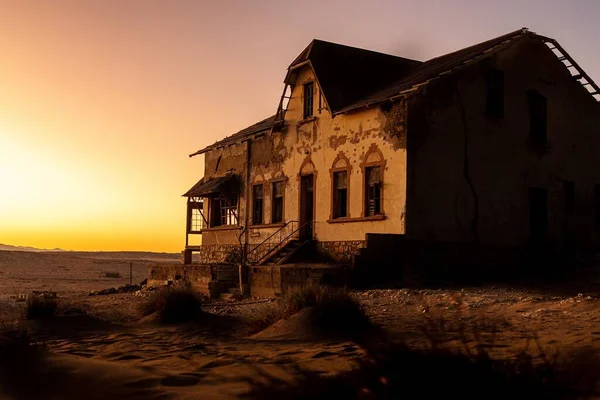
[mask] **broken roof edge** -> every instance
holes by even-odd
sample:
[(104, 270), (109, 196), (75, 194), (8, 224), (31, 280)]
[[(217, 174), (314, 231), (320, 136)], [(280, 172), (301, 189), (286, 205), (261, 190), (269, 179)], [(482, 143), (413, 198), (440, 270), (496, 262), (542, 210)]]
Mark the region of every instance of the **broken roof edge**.
[(189, 155), (190, 158), (195, 156), (200, 155), (212, 150), (231, 145), (240, 142), (240, 143), (250, 138), (257, 137), (270, 130), (274, 126), (276, 114), (259, 121), (239, 131), (197, 151)]
[[(555, 41), (552, 39), (546, 38), (531, 31), (527, 28), (522, 28), (505, 35), (508, 38), (504, 41), (488, 48), (465, 60), (458, 65), (442, 71), (432, 77), (419, 81), (411, 86), (392, 95), (385, 96), (378, 99), (363, 102), (359, 101), (352, 105), (343, 109), (332, 112), (332, 115), (338, 115), (359, 110), (363, 108), (367, 108), (371, 106), (389, 101), (393, 101), (399, 98), (415, 94), (424, 86), (430, 82), (443, 76), (451, 74), (478, 58), (488, 57), (496, 53), (489, 50), (495, 49), (498, 51), (515, 39), (520, 38), (527, 34), (544, 39)], [(424, 63), (427, 63), (471, 49), (475, 49), (476, 47), (486, 43), (488, 41), (484, 41), (475, 45), (460, 49), (428, 60)]]

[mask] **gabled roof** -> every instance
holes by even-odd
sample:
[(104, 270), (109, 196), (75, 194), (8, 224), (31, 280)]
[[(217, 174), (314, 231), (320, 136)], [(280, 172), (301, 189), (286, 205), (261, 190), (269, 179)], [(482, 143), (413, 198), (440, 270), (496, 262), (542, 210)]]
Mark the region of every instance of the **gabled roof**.
[(499, 46), (503, 46), (514, 40), (523, 36), (527, 32), (521, 29), (510, 33), (451, 53), (431, 59), (422, 63), (408, 74), (382, 90), (374, 91), (370, 94), (350, 105), (341, 112), (364, 106), (370, 104), (384, 101), (395, 96), (404, 91), (438, 76), (442, 73), (449, 71)]
[(336, 112), (347, 107), (368, 94), (385, 87), (400, 78), (407, 75), (412, 69), (422, 63), (418, 61), (330, 42), (314, 39), (292, 63), (288, 69), (286, 82), (290, 82), (292, 71), (302, 65), (311, 64), (326, 101), (332, 112)]
[[(296, 70), (307, 64), (313, 68), (316, 78), (332, 114), (337, 114), (393, 99), (416, 90), (421, 86), (433, 80), (450, 73), (464, 65), (497, 52), (525, 37), (534, 37), (545, 43), (574, 78), (600, 103), (600, 88), (579, 66), (554, 39), (535, 34), (524, 28), (481, 43), (423, 62), (314, 39), (289, 66), (285, 81), (294, 85)], [(258, 122), (242, 130), (190, 155), (190, 157), (253, 137), (262, 135), (270, 130), (276, 122), (276, 114)]]
[[(405, 92), (409, 92), (430, 81), (451, 72), (460, 67), (472, 61), (495, 53), (525, 37), (534, 37), (546, 44), (550, 43), (560, 50), (560, 54), (555, 53), (555, 48), (550, 48), (560, 62), (566, 62), (565, 67), (572, 73), (570, 69), (574, 66), (579, 67), (558, 44), (555, 40), (538, 35), (530, 31), (526, 27), (495, 38), (454, 52), (425, 61), (415, 68), (408, 74), (383, 89), (375, 91), (338, 112), (343, 112), (377, 103), (391, 99)], [(598, 87), (584, 72), (579, 71), (590, 85)], [(572, 76), (576, 78), (577, 74)]]
[(211, 178), (207, 180), (203, 178), (199, 181), (182, 196), (184, 197), (206, 197), (220, 193), (234, 193), (239, 186), (234, 175), (228, 175), (230, 176)]
[(189, 155), (190, 158), (196, 155), (202, 154), (210, 150), (216, 149), (248, 138), (257, 136), (269, 131), (273, 125), (275, 120), (275, 114), (233, 134), (211, 145), (199, 150), (194, 153)]

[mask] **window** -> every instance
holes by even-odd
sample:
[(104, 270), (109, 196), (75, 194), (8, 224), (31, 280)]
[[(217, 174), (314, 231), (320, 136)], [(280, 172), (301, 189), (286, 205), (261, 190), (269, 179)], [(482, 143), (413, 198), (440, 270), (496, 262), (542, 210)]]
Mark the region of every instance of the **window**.
[(237, 214), (238, 202), (237, 196), (230, 196), (232, 197), (211, 198), (211, 226), (236, 225), (238, 224), (238, 218)]
[(496, 69), (492, 69), (487, 72), (486, 83), (487, 94), (486, 103), (486, 110), (488, 115), (492, 117), (500, 118), (504, 116), (504, 72)]
[(594, 191), (595, 199), (594, 197), (595, 209), (595, 225), (596, 231), (600, 231), (600, 185), (596, 184), (595, 186), (594, 184)]
[(575, 191), (574, 182), (565, 180), (564, 182), (563, 180), (563, 186), (565, 205), (565, 211), (570, 213), (574, 211), (575, 205)]
[(189, 232), (196, 233), (201, 232), (204, 227), (204, 218), (202, 214), (203, 205), (203, 201), (189, 201), (188, 204)]
[(263, 224), (263, 184), (253, 185), (253, 204), (252, 225)]
[(284, 195), (284, 181), (279, 181), (272, 184), (272, 217), (271, 222), (276, 223), (283, 222)]
[(530, 121), (530, 142), (533, 147), (544, 146), (547, 142), (547, 99), (538, 92), (534, 90), (527, 91), (527, 94), (529, 107)]
[(372, 216), (381, 214), (381, 166), (365, 167), (365, 216)]
[(342, 218), (348, 216), (348, 171), (339, 171), (333, 173), (333, 186), (334, 190), (333, 197), (333, 218)]
[(313, 81), (308, 83), (304, 84), (303, 88), (304, 100), (304, 111), (303, 118), (305, 119), (313, 116), (314, 94), (314, 85)]

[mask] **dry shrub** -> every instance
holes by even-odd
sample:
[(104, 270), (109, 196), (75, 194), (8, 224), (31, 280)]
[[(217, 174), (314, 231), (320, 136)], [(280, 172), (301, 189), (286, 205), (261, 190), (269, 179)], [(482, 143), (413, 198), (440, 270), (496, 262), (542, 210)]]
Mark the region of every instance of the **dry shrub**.
[(540, 362), (525, 354), (509, 360), (495, 360), (480, 353), (476, 356), (461, 352), (445, 350), (436, 345), (429, 350), (414, 350), (402, 344), (393, 344), (388, 342), (366, 346), (367, 356), (359, 361), (359, 365), (351, 371), (335, 376), (327, 376), (295, 366), (289, 367), (297, 379), (292, 383), (270, 376), (263, 376), (253, 382), (251, 391), (244, 397), (251, 398), (320, 399), (343, 398), (391, 399), (402, 398), (521, 399), (578, 399), (591, 398), (599, 394), (595, 386), (598, 381), (600, 360), (597, 354), (588, 352), (568, 355), (561, 361), (544, 359)]
[(195, 321), (199, 321), (204, 315), (202, 308), (203, 300), (202, 296), (190, 286), (181, 286), (175, 287), (170, 286), (157, 290), (141, 307), (141, 311), (144, 317), (158, 312), (159, 322), (166, 324), (172, 324)]
[(26, 319), (31, 320), (41, 318), (46, 318), (51, 317), (54, 315), (57, 308), (57, 302), (56, 298), (52, 298), (43, 296), (38, 296), (32, 295), (27, 298), (26, 311), (25, 313)]
[(275, 302), (264, 307), (256, 312), (250, 323), (250, 332), (257, 332), (308, 307), (313, 309), (313, 321), (314, 327), (333, 336), (338, 336), (350, 338), (354, 338), (372, 330), (373, 327), (357, 299), (346, 288), (335, 288), (324, 286), (316, 287), (293, 287)]

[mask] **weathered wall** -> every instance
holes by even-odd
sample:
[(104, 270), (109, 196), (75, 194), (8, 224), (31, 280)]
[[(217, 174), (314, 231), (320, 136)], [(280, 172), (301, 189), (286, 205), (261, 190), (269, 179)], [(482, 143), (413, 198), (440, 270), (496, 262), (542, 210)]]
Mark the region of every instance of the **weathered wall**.
[(366, 242), (364, 240), (360, 241), (321, 241), (317, 243), (317, 247), (318, 251), (326, 255), (337, 262), (344, 263), (352, 263), (354, 256), (359, 254), (361, 248), (365, 247)]
[[(240, 197), (238, 201), (238, 215), (241, 221), (245, 221), (245, 204), (246, 200), (245, 193), (245, 184), (247, 157), (247, 145), (243, 143), (228, 146), (222, 149), (212, 150), (205, 154), (205, 169), (204, 176), (205, 180), (212, 178), (225, 176), (229, 173), (235, 174), (240, 177)], [(220, 226), (212, 228), (205, 228), (202, 233), (202, 245), (232, 245), (239, 244), (240, 227), (236, 226)], [(205, 216), (208, 220), (210, 213), (210, 202), (205, 201)]]
[[(312, 171), (316, 175), (315, 190), (315, 237), (320, 241), (340, 241), (363, 240), (366, 232), (387, 232), (402, 233), (404, 228), (406, 156), (405, 141), (406, 104), (402, 102), (387, 108), (385, 112), (376, 107), (351, 114), (338, 115), (332, 118), (328, 109), (318, 109), (320, 90), (315, 82), (315, 106), (314, 117), (303, 122), (303, 84), (314, 79), (312, 70), (306, 67), (299, 75), (292, 93), (286, 116), (286, 129), (272, 138), (274, 158), (278, 161), (275, 168), (261, 168), (266, 179), (270, 179), (272, 174), (286, 176), (285, 221), (299, 220), (299, 175), (301, 170)], [(382, 157), (385, 163), (383, 170), (383, 208), (385, 219), (364, 219), (364, 180), (361, 165), (371, 150), (371, 157)], [(346, 159), (350, 164), (349, 185), (349, 217), (343, 222), (331, 222), (332, 206), (332, 182), (330, 170), (339, 159)], [(325, 108), (325, 99), (320, 102)]]
[(274, 297), (283, 294), (291, 288), (301, 286), (316, 286), (325, 282), (334, 283), (338, 282), (341, 283), (345, 280), (344, 269), (339, 267), (296, 265), (291, 266), (271, 266), (249, 267), (248, 278), (250, 289), (250, 295), (258, 297)]
[(209, 265), (200, 265), (198, 264), (188, 265), (166, 264), (149, 266), (148, 286), (164, 285), (171, 281), (175, 281), (181, 279), (187, 279), (195, 289), (202, 293), (209, 294), (209, 282), (211, 282), (212, 272), (212, 267)]
[[(319, 109), (320, 88), (315, 83), (315, 99), (314, 118), (302, 121), (303, 97), (303, 83), (314, 79), (312, 70), (308, 67), (301, 71), (293, 91), (286, 115), (286, 125), (282, 132), (250, 141), (251, 162), (250, 171), (250, 185), (264, 183), (263, 223), (258, 226), (251, 225), (248, 235), (249, 243), (258, 245), (287, 222), (299, 220), (300, 170), (311, 171), (316, 175), (315, 190), (315, 238), (323, 242), (362, 241), (367, 232), (380, 232), (403, 233), (406, 191), (406, 102), (398, 102), (332, 118), (323, 98)], [(220, 150), (214, 150), (206, 153), (205, 178), (224, 175), (229, 171), (235, 172), (245, 180), (246, 170), (247, 145), (243, 143)], [(383, 217), (364, 218), (364, 180), (362, 163), (379, 158), (383, 160)], [(330, 169), (338, 162), (349, 162), (349, 218), (332, 221), (332, 181)], [(204, 229), (202, 239), (203, 245), (230, 244), (239, 243), (240, 230), (229, 227)], [(284, 222), (275, 224), (271, 222), (272, 208), (272, 182), (283, 179), (285, 183)], [(245, 224), (246, 204), (244, 185), (240, 203), (240, 223)], [(340, 257), (345, 260), (350, 258), (345, 249)], [(252, 200), (248, 203), (252, 211)]]
[(225, 244), (227, 245), (220, 244), (206, 245), (202, 245), (197, 263), (204, 264), (231, 263), (239, 263), (241, 259), (241, 248), (238, 242), (238, 245), (232, 244), (233, 245)]
[[(408, 138), (408, 195), (406, 233), (411, 236), (445, 241), (472, 241), (476, 234), (482, 243), (491, 243), (517, 245), (527, 242), (529, 235), (529, 210), (528, 187), (540, 187), (548, 189), (548, 230), (550, 238), (557, 245), (564, 241), (564, 226), (569, 218), (583, 241), (594, 241), (593, 183), (600, 183), (600, 170), (597, 159), (600, 149), (600, 132), (599, 107), (581, 85), (573, 81), (565, 69), (542, 43), (528, 39), (519, 45), (504, 50), (485, 62), (504, 71), (505, 91), (505, 111), (503, 119), (492, 119), (485, 114), (486, 86), (483, 78), (484, 64), (476, 64), (460, 74), (458, 83), (448, 80), (430, 86), (410, 102)], [(529, 149), (529, 113), (526, 90), (535, 89), (548, 98), (548, 139), (550, 146), (546, 154), (539, 154)], [(565, 216), (563, 180), (575, 181), (576, 208), (573, 218)], [(472, 226), (477, 211), (478, 215), (476, 233)], [(475, 199), (479, 202), (476, 212)]]

